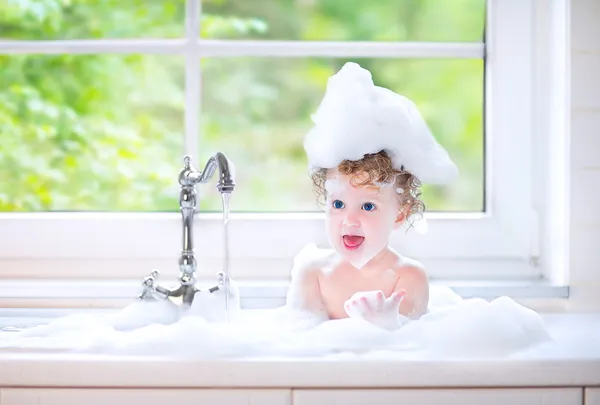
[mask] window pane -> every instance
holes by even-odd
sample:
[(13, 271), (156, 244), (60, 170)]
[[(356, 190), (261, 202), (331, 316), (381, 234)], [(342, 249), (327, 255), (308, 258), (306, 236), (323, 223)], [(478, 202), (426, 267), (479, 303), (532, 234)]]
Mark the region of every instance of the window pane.
[[(203, 59), (202, 64), (203, 75), (202, 132), (200, 142), (200, 156), (203, 162), (214, 152), (221, 151), (233, 160), (237, 168), (237, 187), (232, 196), (232, 211), (317, 211), (317, 207), (308, 173), (302, 138), (311, 126), (310, 115), (315, 112), (324, 94), (327, 78), (338, 71), (347, 60), (315, 58), (225, 58), (221, 59)], [(354, 59), (362, 66), (370, 70), (376, 85), (387, 87), (412, 99), (417, 105), (438, 141), (447, 149), (461, 172), (458, 180), (447, 186), (425, 186), (423, 197), (429, 211), (483, 211), (483, 61), (478, 59), (443, 60), (439, 59), (414, 60)], [(204, 197), (201, 206), (204, 210), (222, 210), (219, 196), (212, 185), (203, 190)]]
[(202, 13), (201, 36), (207, 38), (256, 38), (290, 40), (423, 41), (474, 41), (478, 42), (482, 41), (485, 16), (485, 0), (289, 0), (203, 0)]
[(104, 38), (145, 38), (160, 37), (167, 38), (184, 36), (184, 22), (185, 0), (97, 0), (93, 1), (79, 0), (64, 1), (56, 0), (34, 1), (9, 1), (0, 1), (0, 39), (38, 40)]
[(15, 56), (0, 56), (0, 187), (0, 211), (129, 211), (177, 210), (178, 192), (177, 174), (182, 165), (183, 147), (183, 68), (181, 58), (131, 55), (89, 55)]

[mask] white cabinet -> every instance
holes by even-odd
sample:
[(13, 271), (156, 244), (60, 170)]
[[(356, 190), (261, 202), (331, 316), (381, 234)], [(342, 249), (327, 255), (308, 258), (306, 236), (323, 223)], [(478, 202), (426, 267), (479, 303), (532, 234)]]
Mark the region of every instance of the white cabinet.
[(126, 405), (133, 404), (156, 405), (174, 404), (181, 405), (365, 405), (373, 404), (392, 405), (568, 405), (600, 405), (600, 388), (567, 388), (479, 389), (326, 389), (185, 389), (141, 388), (131, 389), (121, 388), (1, 388), (0, 393), (0, 405)]
[(151, 388), (141, 389), (95, 389), (65, 388), (1, 388), (0, 393), (0, 405), (111, 405), (131, 405), (135, 404), (156, 405), (174, 404), (179, 405), (290, 405), (290, 391), (284, 389), (280, 390), (240, 389), (155, 389)]
[(600, 405), (600, 388), (586, 388), (585, 391), (585, 399), (584, 404), (587, 405)]
[(393, 405), (397, 404), (408, 405), (558, 405), (583, 405), (582, 388), (545, 388), (543, 389), (405, 389), (338, 389), (306, 390), (300, 389), (292, 391), (292, 404), (297, 405), (355, 405), (376, 404)]

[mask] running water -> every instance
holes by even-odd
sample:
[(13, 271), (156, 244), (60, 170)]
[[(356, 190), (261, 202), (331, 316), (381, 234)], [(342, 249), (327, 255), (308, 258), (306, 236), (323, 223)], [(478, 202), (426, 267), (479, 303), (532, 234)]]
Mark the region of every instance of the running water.
[(228, 224), (230, 207), (230, 203), (231, 193), (222, 193), (223, 213), (224, 247), (225, 257), (224, 255), (223, 274), (223, 284), (225, 291), (225, 321), (229, 322), (230, 315), (229, 312), (229, 296), (230, 292), (229, 277), (229, 261)]

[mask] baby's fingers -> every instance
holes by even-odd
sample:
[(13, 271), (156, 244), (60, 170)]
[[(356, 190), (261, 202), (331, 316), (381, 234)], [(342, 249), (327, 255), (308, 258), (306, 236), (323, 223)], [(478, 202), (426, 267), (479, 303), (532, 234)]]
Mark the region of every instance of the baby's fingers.
[(391, 301), (393, 305), (399, 305), (401, 301), (405, 296), (406, 295), (406, 291), (402, 290), (402, 291), (392, 293), (392, 294), (390, 297)]
[(360, 304), (362, 304), (359, 299), (350, 299), (345, 302), (344, 307), (345, 310), (348, 316), (353, 317), (360, 317), (365, 310), (363, 305)]
[(344, 305), (345, 312), (346, 312), (348, 316), (352, 316), (353, 310), (351, 301), (346, 301)]
[(368, 299), (366, 299), (368, 298), (363, 296), (363, 297), (360, 298), (360, 302), (364, 309), (369, 310), (371, 310), (372, 309)]
[(371, 310), (380, 311), (385, 307), (385, 304), (386, 298), (383, 292), (381, 291), (377, 291), (374, 298), (372, 305)]

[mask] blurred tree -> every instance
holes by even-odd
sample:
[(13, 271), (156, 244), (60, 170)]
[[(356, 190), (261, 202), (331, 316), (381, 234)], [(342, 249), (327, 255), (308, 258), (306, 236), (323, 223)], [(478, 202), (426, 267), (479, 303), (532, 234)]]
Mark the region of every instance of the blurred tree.
[[(0, 57), (0, 211), (92, 210), (97, 211), (160, 211), (177, 209), (177, 176), (183, 152), (184, 70), (181, 56), (122, 55), (4, 55)], [(307, 174), (302, 138), (310, 126), (310, 117), (322, 97), (327, 79), (348, 60), (320, 58), (222, 58), (203, 60), (202, 128), (197, 167), (216, 149), (228, 154), (238, 166), (238, 186), (232, 202), (234, 211), (292, 211), (316, 209)], [(401, 1), (339, 0), (204, 0), (200, 35), (206, 38), (235, 38), (320, 40), (437, 41), (480, 41), (483, 33), (484, 0), (405, 0)], [(367, 59), (356, 61), (372, 72), (375, 83), (404, 94), (416, 102), (438, 139), (447, 148), (461, 171), (460, 182), (449, 187), (426, 187), (425, 200), (431, 210), (481, 210), (483, 199), (483, 137), (482, 122), (483, 64), (481, 60), (423, 60)], [(100, 0), (62, 0), (18, 1), (0, 2), (0, 38), (45, 40), (56, 39), (159, 37), (172, 38), (184, 35), (184, 0)], [(220, 210), (220, 201), (212, 187), (204, 187), (203, 210)]]
[[(173, 179), (181, 161), (183, 118), (183, 68), (181, 57), (165, 58), (136, 55), (1, 55), (0, 63), (0, 211), (93, 210), (101, 211), (177, 209)], [(135, 0), (124, 3), (116, 0), (90, 1), (46, 0), (42, 1), (12, 1), (0, 3), (0, 38), (45, 40), (52, 39), (113, 38), (150, 34), (178, 37), (183, 31), (183, 3)]]

